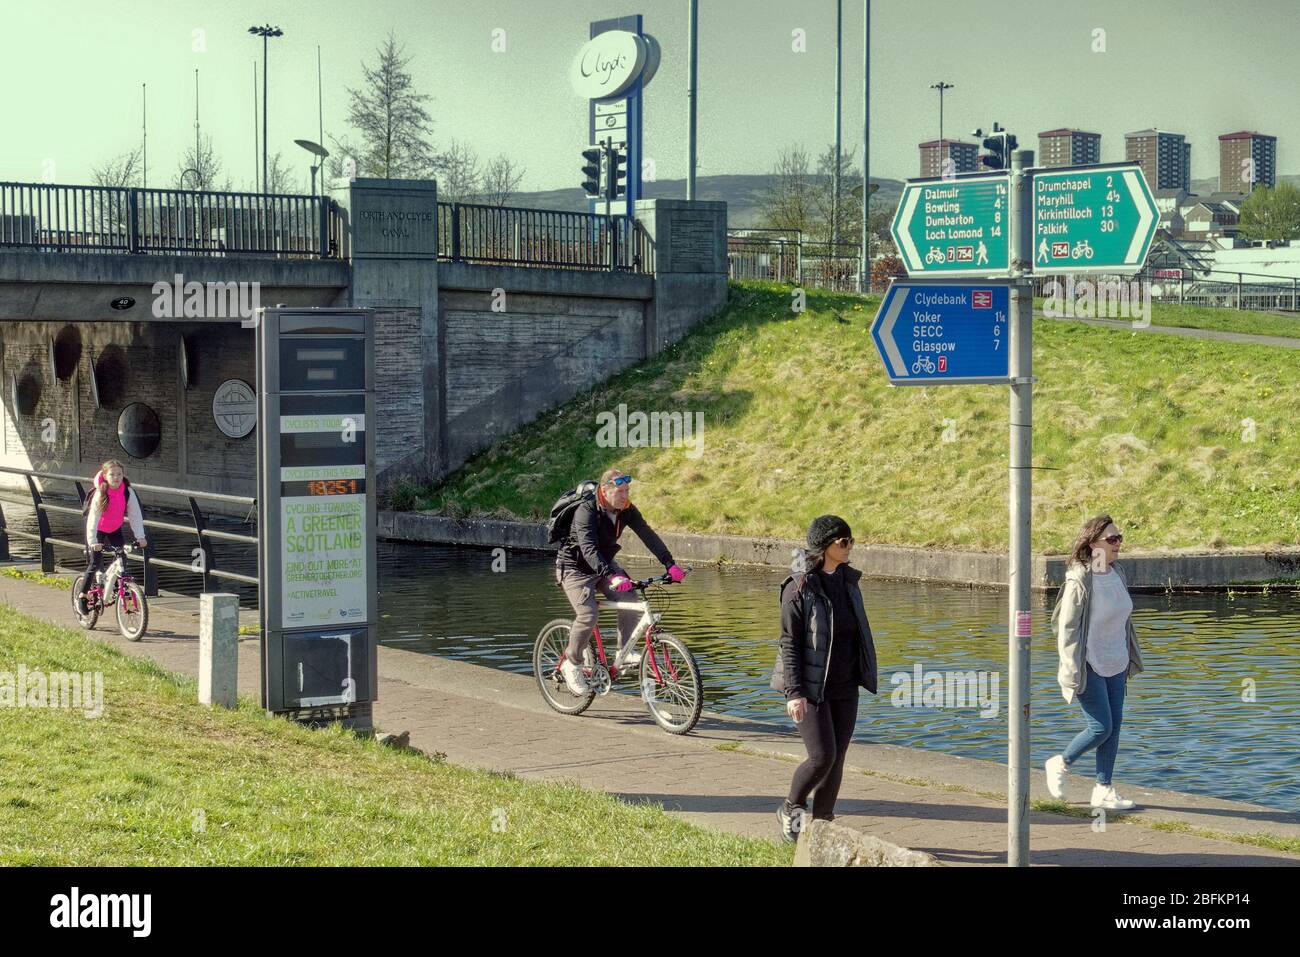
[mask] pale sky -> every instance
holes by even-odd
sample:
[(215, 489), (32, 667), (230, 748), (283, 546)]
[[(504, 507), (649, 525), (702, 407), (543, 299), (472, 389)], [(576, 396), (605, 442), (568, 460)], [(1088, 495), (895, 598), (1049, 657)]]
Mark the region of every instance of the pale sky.
[[(523, 190), (576, 186), (587, 133), (584, 103), (568, 84), (568, 69), (593, 20), (641, 11), (663, 50), (663, 63), (646, 92), (646, 155), (655, 159), (660, 180), (686, 175), (686, 0), (633, 0), (615, 5), (571, 0), (258, 0), (0, 0), (5, 45), (0, 58), (0, 180), (89, 183), (91, 165), (141, 142), (141, 83), (148, 83), (150, 185), (170, 183), (183, 150), (194, 138), (194, 69), (200, 69), (200, 119), (236, 187), (251, 186), (254, 168), (253, 62), (261, 63), (261, 41), (247, 34), (248, 25), (271, 22), (287, 34), (271, 43), (270, 142), (305, 178), (310, 159), (292, 140), (317, 138), (316, 46), (323, 52), (325, 133), (346, 133), (347, 86), (360, 83), (360, 66), (392, 28), (405, 46), (418, 87), (430, 95), (437, 147), (452, 137), (468, 142), (485, 158), (507, 150), (526, 168)], [(1102, 161), (1123, 160), (1123, 133), (1152, 126), (1188, 134), (1195, 178), (1218, 175), (1218, 134), (1248, 128), (1278, 136), (1278, 173), (1300, 173), (1300, 57), (1300, 18), (1293, 0), (874, 0), (872, 22), (872, 176), (918, 176), (917, 143), (938, 134), (937, 80), (956, 84), (945, 96), (945, 134), (962, 136), (997, 119), (1034, 150), (1040, 130), (1069, 125), (1102, 133)], [(699, 175), (769, 172), (779, 148), (798, 143), (814, 151), (834, 140), (834, 0), (700, 0)], [(844, 0), (843, 140), (861, 150), (863, 1)], [(506, 52), (492, 52), (492, 31), (505, 30)], [(806, 31), (806, 53), (792, 51), (794, 30)], [(1105, 30), (1105, 52), (1093, 52), (1095, 29)]]

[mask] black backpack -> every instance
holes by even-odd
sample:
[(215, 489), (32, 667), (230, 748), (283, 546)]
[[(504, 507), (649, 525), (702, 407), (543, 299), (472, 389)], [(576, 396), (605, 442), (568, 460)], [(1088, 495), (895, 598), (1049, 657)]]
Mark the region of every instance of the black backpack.
[(553, 505), (548, 523), (548, 541), (553, 544), (565, 541), (569, 536), (575, 511), (585, 501), (594, 501), (598, 483), (594, 481), (582, 481), (573, 489), (565, 492)]

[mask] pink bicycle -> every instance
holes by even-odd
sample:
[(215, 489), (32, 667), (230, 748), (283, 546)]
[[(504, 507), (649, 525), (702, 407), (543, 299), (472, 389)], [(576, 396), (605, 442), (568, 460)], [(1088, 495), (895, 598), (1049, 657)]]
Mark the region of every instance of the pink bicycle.
[(597, 695), (608, 695), (614, 681), (629, 676), (638, 663), (642, 699), (655, 722), (669, 734), (687, 734), (699, 720), (703, 704), (703, 689), (699, 668), (684, 642), (658, 628), (663, 612), (654, 612), (645, 592), (649, 586), (671, 584), (671, 577), (664, 575), (632, 583), (639, 600), (623, 602), (599, 601), (598, 608), (638, 611), (642, 616), (635, 630), (613, 660), (608, 659), (598, 626), (584, 652), (583, 674), (590, 689), (583, 695), (572, 694), (559, 670), (567, 648), (572, 621), (558, 618), (544, 625), (535, 642), (533, 657), (534, 674), (546, 704), (564, 715), (579, 715), (589, 707)]
[[(87, 589), (86, 574), (80, 575), (72, 585), (72, 605), (79, 622), (86, 629), (93, 629), (106, 606), (115, 605), (119, 631), (129, 641), (140, 641), (148, 626), (148, 606), (144, 591), (126, 571), (126, 559), (129, 549), (107, 546), (114, 556), (114, 560), (106, 571), (100, 571)], [(81, 596), (83, 590), (87, 592), (83, 603)]]

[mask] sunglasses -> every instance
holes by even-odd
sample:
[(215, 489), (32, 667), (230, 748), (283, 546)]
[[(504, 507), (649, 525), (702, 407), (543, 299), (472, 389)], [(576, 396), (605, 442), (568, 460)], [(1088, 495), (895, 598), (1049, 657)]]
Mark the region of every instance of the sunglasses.
[(852, 537), (844, 537), (833, 540), (832, 544), (841, 548), (847, 548), (851, 546), (855, 543), (855, 539)]
[(1112, 546), (1121, 544), (1123, 540), (1123, 534), (1118, 535), (1108, 536), (1103, 539), (1103, 540)]
[(629, 475), (623, 475), (610, 480), (608, 485), (616, 487), (630, 484), (633, 480), (633, 477)]

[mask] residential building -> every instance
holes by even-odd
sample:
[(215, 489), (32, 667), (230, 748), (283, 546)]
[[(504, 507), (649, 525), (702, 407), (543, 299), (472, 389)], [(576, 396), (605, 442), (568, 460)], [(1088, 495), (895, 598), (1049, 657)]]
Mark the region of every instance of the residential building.
[(1043, 167), (1054, 167), (1100, 163), (1100, 134), (1068, 128), (1060, 128), (1039, 133), (1039, 154), (1037, 158), (1037, 165)]
[(1139, 163), (1151, 189), (1181, 189), (1190, 193), (1190, 156), (1191, 146), (1182, 134), (1173, 133), (1152, 128), (1125, 134), (1126, 146), (1126, 160)]
[(925, 177), (943, 176), (945, 172), (945, 159), (952, 158), (952, 173), (974, 172), (980, 169), (977, 144), (947, 139), (920, 142), (920, 176)]
[(1225, 192), (1239, 192), (1252, 190), (1256, 184), (1272, 189), (1276, 184), (1276, 137), (1252, 131), (1239, 131), (1219, 136), (1220, 154), (1219, 189)]

